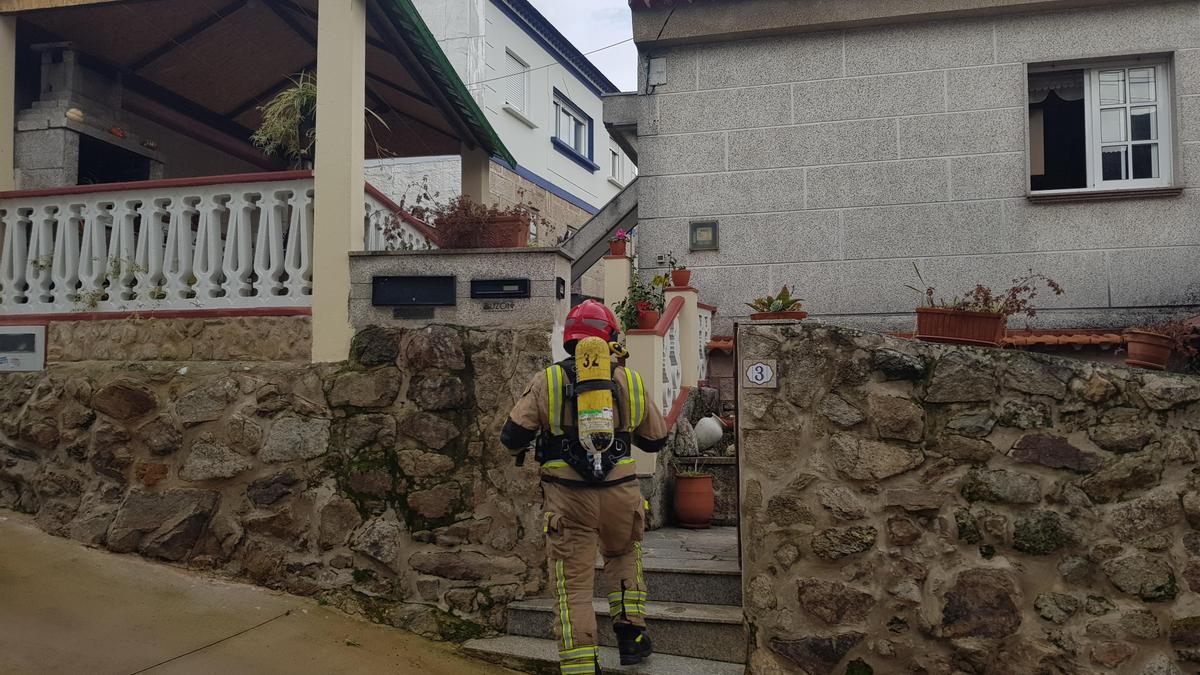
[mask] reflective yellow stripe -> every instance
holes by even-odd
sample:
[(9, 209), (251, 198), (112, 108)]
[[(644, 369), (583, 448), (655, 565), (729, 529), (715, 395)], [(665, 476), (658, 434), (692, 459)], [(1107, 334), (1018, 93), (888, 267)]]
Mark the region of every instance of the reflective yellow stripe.
[(598, 652), (598, 647), (594, 646), (585, 646), (559, 652), (560, 661), (575, 661), (588, 658), (594, 659)]
[(624, 458), (616, 462), (616, 465), (622, 465), (633, 464), (637, 461), (633, 458)]
[(543, 464), (543, 468), (564, 468), (569, 465), (563, 460), (552, 460)]
[(548, 419), (551, 435), (557, 436), (563, 433), (561, 423), (563, 402), (562, 397), (562, 381), (563, 373), (561, 367), (557, 365), (553, 365), (546, 370), (548, 393)]
[(645, 419), (646, 415), (646, 402), (644, 385), (641, 375), (635, 371), (634, 376), (636, 387), (636, 394), (638, 415), (637, 418), (637, 426), (640, 426)]
[(642, 546), (641, 542), (634, 542), (636, 561), (636, 572), (637, 582), (639, 586), (644, 586), (642, 556)]
[(565, 675), (590, 675), (595, 673), (595, 660), (593, 659), (590, 661), (576, 664), (574, 663), (570, 664), (564, 663), (560, 666), (560, 672)]
[(562, 559), (555, 562), (557, 592), (559, 599), (559, 616), (561, 625), (563, 646), (564, 650), (569, 650), (574, 647), (570, 621), (570, 612), (565, 584), (564, 565)]
[(629, 431), (634, 431), (637, 427), (637, 414), (634, 391), (635, 388), (633, 371), (629, 368), (625, 368), (625, 372), (627, 384), (628, 406), (629, 410), (628, 417)]

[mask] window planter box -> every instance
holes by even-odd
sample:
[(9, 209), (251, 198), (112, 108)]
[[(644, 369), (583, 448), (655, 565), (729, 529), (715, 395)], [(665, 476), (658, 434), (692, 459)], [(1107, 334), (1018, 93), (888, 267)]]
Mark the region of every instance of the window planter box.
[(1125, 333), (1128, 353), (1125, 363), (1132, 366), (1158, 370), (1165, 370), (1170, 360), (1174, 347), (1174, 341), (1168, 337), (1157, 333), (1139, 330), (1130, 330)]
[(921, 307), (916, 309), (917, 317), (916, 338), (923, 341), (991, 347), (1001, 347), (1006, 328), (1006, 317), (998, 314), (961, 311), (938, 307)]
[(808, 316), (808, 313), (803, 311), (781, 311), (777, 312), (763, 312), (751, 313), (750, 319), (754, 321), (769, 320), (793, 320), (797, 321), (802, 320)]

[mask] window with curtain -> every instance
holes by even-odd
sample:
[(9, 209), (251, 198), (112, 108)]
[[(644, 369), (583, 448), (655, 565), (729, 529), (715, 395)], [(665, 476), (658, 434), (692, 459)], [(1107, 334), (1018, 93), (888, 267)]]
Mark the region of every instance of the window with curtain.
[(1171, 123), (1169, 72), (1165, 61), (1140, 60), (1128, 63), (1105, 63), (1072, 68), (1031, 67), (1028, 82), (1030, 154), (1030, 187), (1034, 192), (1160, 187), (1170, 186), (1172, 180)]

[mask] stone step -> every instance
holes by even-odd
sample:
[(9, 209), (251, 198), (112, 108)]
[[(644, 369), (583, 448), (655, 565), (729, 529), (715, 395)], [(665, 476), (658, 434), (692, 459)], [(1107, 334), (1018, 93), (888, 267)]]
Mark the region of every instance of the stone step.
[[(470, 640), (463, 647), (464, 651), (474, 657), (527, 673), (555, 675), (559, 672), (557, 657), (557, 646), (553, 640), (510, 635), (495, 638)], [(648, 675), (744, 675), (745, 665), (657, 653), (641, 664), (633, 666), (620, 666), (617, 649), (609, 647), (601, 647), (601, 668), (606, 673), (638, 673)]]
[[(742, 606), (742, 593), (740, 571), (736, 563), (710, 560), (673, 560), (668, 563), (647, 559), (643, 565), (644, 575), (651, 600), (663, 602)], [(603, 564), (598, 562), (595, 581), (596, 597), (601, 598), (606, 596), (602, 570)]]
[[(653, 601), (647, 602), (646, 621), (657, 653), (689, 656), (695, 658), (744, 664), (746, 639), (741, 606), (733, 606), (661, 602)], [(552, 638), (556, 603), (552, 597), (515, 602), (507, 606), (508, 634), (540, 638)], [(598, 598), (593, 601), (593, 609), (597, 617), (600, 644), (606, 646), (616, 646), (616, 640), (612, 631), (607, 601)]]

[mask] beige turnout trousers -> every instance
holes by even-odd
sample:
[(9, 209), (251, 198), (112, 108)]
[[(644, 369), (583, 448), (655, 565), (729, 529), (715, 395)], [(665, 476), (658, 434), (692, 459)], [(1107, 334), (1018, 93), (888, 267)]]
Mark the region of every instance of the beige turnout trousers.
[(634, 480), (615, 486), (599, 488), (577, 488), (545, 482), (545, 525), (550, 583), (556, 600), (557, 619), (555, 629), (560, 651), (560, 667), (563, 674), (593, 673), (598, 652), (597, 625), (593, 602), (594, 568), (598, 549), (604, 560), (603, 585), (613, 623), (645, 627), (644, 613), (647, 594), (642, 569), (642, 542), (644, 531), (644, 503), (638, 481)]

